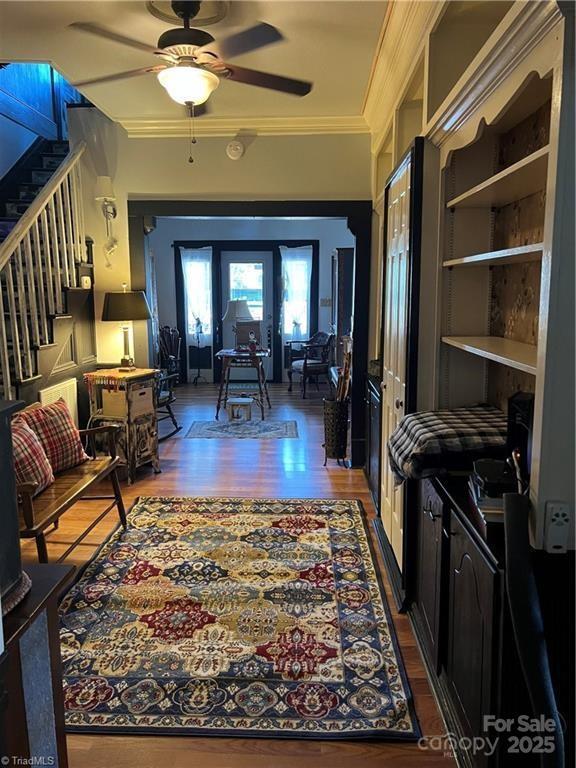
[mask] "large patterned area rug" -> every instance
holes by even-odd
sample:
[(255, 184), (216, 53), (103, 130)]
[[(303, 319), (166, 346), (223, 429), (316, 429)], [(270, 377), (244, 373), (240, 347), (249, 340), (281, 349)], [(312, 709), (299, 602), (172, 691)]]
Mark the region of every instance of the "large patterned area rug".
[(361, 505), (358, 501), (147, 497), (139, 500), (129, 515), (128, 531), (117, 530), (95, 556), (61, 604), (61, 639), (67, 728), (71, 730), (134, 733), (197, 734), (308, 738), (348, 738), (413, 739), (419, 735), (410, 694), (383, 593), (376, 573)]
[(241, 422), (194, 421), (186, 435), (187, 438), (225, 438), (248, 439), (271, 439), (298, 438), (297, 422), (292, 420), (284, 421), (262, 420), (258, 417), (249, 421)]

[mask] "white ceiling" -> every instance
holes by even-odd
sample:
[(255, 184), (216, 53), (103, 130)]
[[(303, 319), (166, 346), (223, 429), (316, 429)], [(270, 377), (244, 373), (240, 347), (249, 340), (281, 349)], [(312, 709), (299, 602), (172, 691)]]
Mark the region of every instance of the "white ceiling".
[[(312, 81), (314, 85), (311, 94), (301, 98), (235, 83), (223, 81), (210, 99), (211, 116), (223, 118), (251, 118), (306, 119), (360, 115), (387, 6), (384, 0), (332, 0), (328, 2), (269, 0), (260, 3), (232, 0), (226, 19), (205, 28), (217, 39), (263, 20), (279, 28), (287, 39), (282, 42), (233, 59), (239, 65)], [(110, 41), (98, 39), (67, 26), (73, 22), (89, 21), (155, 46), (159, 35), (172, 26), (148, 13), (144, 1), (62, 2), (21, 0), (17, 2), (0, 2), (0, 60), (48, 60), (71, 82), (157, 64), (155, 56)], [(85, 95), (108, 116), (122, 123), (138, 120), (173, 121), (182, 117), (184, 108), (171, 101), (152, 73), (142, 77), (84, 88)]]

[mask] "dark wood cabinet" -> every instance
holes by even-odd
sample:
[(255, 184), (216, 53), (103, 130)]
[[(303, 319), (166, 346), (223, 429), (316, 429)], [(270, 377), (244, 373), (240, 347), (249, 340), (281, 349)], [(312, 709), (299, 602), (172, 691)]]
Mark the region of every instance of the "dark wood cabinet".
[(0, 755), (12, 756), (10, 764), (52, 765), (58, 768), (67, 768), (67, 760), (58, 614), (57, 609), (58, 599), (63, 590), (69, 585), (75, 569), (71, 565), (27, 565), (26, 570), (32, 581), (31, 591), (3, 620), (5, 651), (0, 660)]
[[(449, 692), (464, 732), (471, 737), (483, 733), (483, 716), (496, 713), (496, 705), (493, 681), (496, 669), (494, 648), (500, 625), (500, 602), (497, 595), (500, 575), (495, 561), (474, 540), (453, 508), (450, 512), (450, 542), (448, 595), (449, 601), (445, 674)], [(479, 757), (478, 765), (486, 764)]]
[(366, 395), (366, 436), (367, 452), (365, 468), (365, 472), (375, 507), (379, 511), (380, 458), (381, 426), (381, 401), (379, 388), (376, 383), (369, 379), (367, 384)]
[[(475, 737), (494, 736), (494, 732), (484, 730), (484, 716), (511, 717), (530, 713), (529, 699), (515, 646), (507, 604), (504, 598), (504, 556), (502, 523), (489, 523), (482, 537), (467, 495), (467, 480), (463, 477), (419, 481), (418, 514), (414, 599), (409, 608), (413, 624), (435, 693), (441, 705), (448, 731), (457, 737), (459, 765), (469, 768), (496, 768), (518, 764), (506, 750), (506, 738), (500, 739), (497, 750), (491, 755), (477, 753), (463, 746)], [(533, 765), (532, 758), (538, 756), (522, 754), (519, 758), (522, 765)]]
[[(461, 737), (484, 736), (483, 715), (503, 713), (503, 688), (506, 684), (501, 662), (504, 652), (513, 657), (512, 636), (502, 632), (504, 612), (501, 596), (502, 584), (501, 564), (503, 531), (501, 525), (490, 532), (491, 549), (475, 527), (468, 501), (465, 478), (435, 479), (421, 480), (418, 493), (417, 562), (413, 605), (411, 611), (415, 630), (438, 697), (447, 720), (447, 730)], [(461, 749), (458, 754), (462, 766), (498, 766), (498, 756), (475, 755)]]
[(441, 648), (440, 642), (444, 627), (440, 617), (444, 614), (446, 600), (442, 587), (446, 558), (442, 538), (446, 535), (444, 518), (447, 514), (444, 503), (430, 480), (425, 480), (420, 484), (418, 534), (418, 564), (416, 576), (416, 603), (418, 607), (421, 624), (423, 641), (426, 645), (432, 667), (439, 671), (441, 660), (440, 652)]
[(2, 502), (0, 510), (0, 596), (6, 605), (11, 593), (18, 591), (21, 586), (22, 571), (19, 538), (19, 529), (18, 510), (12, 453), (11, 420), (14, 413), (21, 409), (24, 404), (18, 401), (8, 401), (0, 400), (0, 487), (2, 491)]

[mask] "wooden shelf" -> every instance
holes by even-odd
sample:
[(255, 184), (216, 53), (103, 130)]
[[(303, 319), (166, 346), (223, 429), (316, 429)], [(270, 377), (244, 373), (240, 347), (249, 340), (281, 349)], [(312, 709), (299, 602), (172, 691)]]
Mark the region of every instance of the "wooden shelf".
[(447, 203), (447, 208), (466, 207), (470, 208), (501, 207), (509, 203), (526, 197), (546, 188), (546, 176), (548, 161), (549, 146), (545, 146), (483, 182), (454, 198)]
[(446, 336), (442, 338), (443, 343), (490, 360), (506, 365), (536, 376), (537, 360), (537, 346), (515, 341), (501, 337), (491, 336)]
[(460, 258), (447, 260), (443, 262), (443, 267), (487, 265), (499, 265), (535, 261), (542, 259), (543, 247), (543, 243), (532, 244), (494, 251), (474, 254)]

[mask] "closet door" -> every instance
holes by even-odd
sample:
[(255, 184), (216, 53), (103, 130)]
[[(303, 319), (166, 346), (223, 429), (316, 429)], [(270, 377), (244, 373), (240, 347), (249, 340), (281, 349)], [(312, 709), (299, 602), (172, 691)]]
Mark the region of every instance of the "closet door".
[[(410, 155), (398, 169), (388, 186), (387, 206), (386, 279), (385, 288), (384, 311), (382, 404), (382, 456), (387, 457), (387, 440), (404, 414), (406, 390), (406, 372), (408, 324), (408, 297), (410, 197), (411, 158)], [(404, 487), (396, 488), (386, 458), (382, 461), (381, 482), (381, 512), (384, 528), (401, 571), (403, 563), (403, 529)]]

